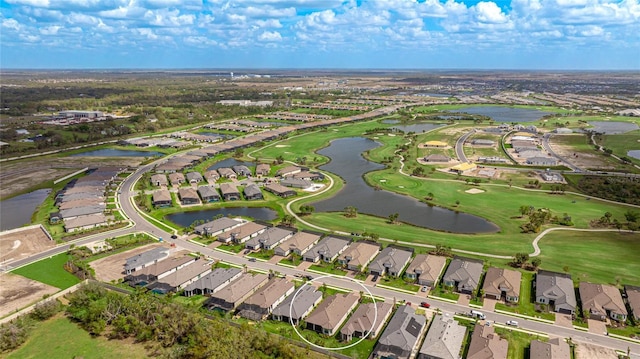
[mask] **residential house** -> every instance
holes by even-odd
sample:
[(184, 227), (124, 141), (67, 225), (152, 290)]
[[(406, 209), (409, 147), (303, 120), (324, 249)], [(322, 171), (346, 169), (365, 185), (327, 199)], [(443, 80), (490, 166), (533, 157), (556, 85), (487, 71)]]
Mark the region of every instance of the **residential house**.
[(588, 313), (588, 318), (605, 321), (607, 317), (621, 322), (625, 322), (628, 314), (620, 292), (616, 286), (604, 284), (598, 284), (586, 282), (580, 282), (579, 286), (579, 290), (583, 313)]
[(127, 275), (132, 273), (145, 267), (156, 263), (164, 259), (168, 258), (170, 253), (170, 249), (165, 247), (157, 247), (150, 250), (143, 252), (132, 257), (127, 258), (125, 262), (124, 269), (124, 273)]
[(300, 172), (303, 170), (299, 167), (297, 166), (288, 166), (278, 170), (276, 173), (276, 176), (279, 177), (283, 178)]
[(413, 249), (391, 246), (384, 248), (368, 267), (369, 273), (380, 276), (389, 275), (393, 277), (399, 277), (404, 269), (411, 259), (413, 253)]
[(288, 281), (286, 278), (274, 277), (266, 284), (259, 289), (242, 303), (238, 308), (240, 316), (253, 320), (262, 320), (272, 312), (274, 308), (284, 301), (286, 297), (293, 293), (295, 288), (294, 284)]
[(152, 198), (152, 202), (154, 206), (154, 207), (158, 208), (163, 207), (168, 207), (172, 206), (172, 199), (171, 194), (168, 190), (164, 189), (160, 190), (157, 190), (153, 192)]
[(539, 270), (536, 275), (535, 286), (535, 294), (537, 303), (550, 305), (555, 312), (574, 315), (577, 303), (573, 282), (569, 274), (553, 272), (543, 270)]
[(298, 193), (296, 191), (288, 188), (277, 183), (270, 183), (266, 185), (265, 185), (264, 189), (267, 191), (272, 193), (283, 198), (292, 197), (290, 196), (294, 196)]
[(244, 187), (244, 196), (246, 200), (260, 200), (264, 198), (260, 189), (256, 184), (252, 183)]
[(149, 265), (126, 276), (125, 276), (124, 280), (132, 286), (143, 286), (160, 279), (170, 274), (195, 261), (197, 258), (187, 255), (187, 251), (183, 251), (176, 254), (172, 257)]
[(237, 178), (237, 174), (230, 168), (223, 167), (217, 169), (218, 172), (221, 177), (229, 179), (235, 179)]
[(254, 237), (253, 237), (246, 241), (245, 246), (248, 249), (255, 250), (262, 249), (266, 250), (270, 250), (274, 248), (288, 238), (292, 237), (293, 233), (292, 231), (276, 227), (271, 227)]
[(328, 236), (323, 239), (310, 250), (303, 254), (303, 260), (310, 262), (317, 262), (320, 260), (327, 262), (331, 262), (335, 260), (347, 247), (350, 241), (346, 239), (339, 238)]
[(227, 311), (233, 311), (245, 300), (269, 281), (268, 275), (264, 274), (256, 274), (244, 273), (241, 277), (231, 283), (218, 292), (211, 294), (209, 299), (202, 305), (209, 309), (219, 309)]
[(426, 156), (422, 159), (426, 162), (433, 163), (445, 163), (450, 161), (451, 160), (448, 156), (440, 154), (431, 154)]
[(375, 303), (364, 303), (360, 305), (345, 324), (340, 331), (342, 341), (350, 341), (354, 338), (361, 338), (365, 336), (369, 339), (374, 338), (379, 334), (387, 320), (390, 316), (393, 310), (393, 304), (378, 301)]
[(316, 290), (315, 287), (309, 285), (303, 287), (293, 294), (289, 296), (272, 311), (272, 318), (275, 320), (291, 323), (296, 326), (322, 301), (322, 292)]
[(313, 185), (310, 181), (303, 179), (299, 179), (290, 177), (281, 180), (280, 183), (282, 186), (296, 188), (307, 188)]
[(484, 281), (483, 287), (484, 297), (499, 300), (504, 299), (506, 302), (517, 303), (519, 300), (521, 277), (521, 272), (509, 269), (490, 267), (487, 271)]
[(108, 224), (108, 219), (104, 214), (100, 213), (78, 216), (68, 219), (64, 219), (64, 227), (66, 232), (72, 232), (91, 229), (102, 226)]
[(185, 183), (185, 176), (181, 173), (177, 172), (175, 172), (169, 174), (169, 180), (172, 186), (179, 186)]
[(320, 239), (320, 235), (300, 231), (292, 235), (289, 239), (287, 239), (274, 250), (275, 254), (280, 256), (287, 257), (291, 252), (301, 256), (303, 255), (314, 246), (315, 243)]
[(239, 243), (243, 243), (251, 238), (256, 236), (265, 231), (267, 228), (266, 226), (253, 222), (247, 222), (242, 225), (218, 234), (218, 240), (225, 243), (231, 243), (229, 242)]
[(152, 175), (150, 180), (152, 185), (157, 186), (168, 186), (169, 183), (165, 174), (156, 174)]
[(213, 187), (209, 186), (200, 186), (197, 191), (199, 195), (203, 202), (219, 202), (221, 199), (221, 197), (217, 190)]
[(467, 174), (477, 169), (477, 165), (475, 163), (471, 163), (465, 162), (466, 163), (461, 163), (450, 168), (449, 171), (462, 175)]
[(435, 287), (436, 284), (446, 264), (446, 257), (444, 257), (426, 254), (417, 254), (405, 272), (405, 277), (411, 280), (416, 280), (418, 285), (425, 286)]
[(506, 359), (508, 351), (508, 341), (495, 334), (493, 325), (491, 326), (480, 324), (476, 324), (472, 334), (467, 356), (467, 359), (485, 359), (489, 358), (496, 359)]
[(198, 204), (200, 203), (199, 197), (197, 191), (192, 188), (179, 188), (178, 193), (179, 197), (183, 205)]
[(559, 163), (558, 162), (555, 158), (547, 157), (531, 157), (526, 159), (526, 164), (530, 165), (543, 166), (555, 166)]
[(224, 183), (220, 184), (220, 190), (225, 201), (229, 201), (240, 200), (241, 198), (240, 192), (238, 190), (235, 185), (234, 185), (230, 183)]
[(320, 181), (324, 179), (324, 175), (322, 173), (316, 172), (304, 171), (302, 171), (289, 176), (295, 179), (301, 179), (309, 181)]
[(203, 182), (204, 180), (203, 176), (198, 172), (188, 172), (186, 175), (186, 179), (189, 183), (196, 184), (200, 182)]
[(313, 330), (324, 335), (333, 336), (341, 325), (347, 318), (349, 314), (357, 305), (359, 301), (359, 296), (353, 293), (347, 293), (343, 294), (336, 294), (326, 297), (306, 319), (306, 325), (307, 329)]
[(206, 223), (194, 227), (194, 233), (201, 235), (208, 236), (215, 236), (219, 234), (237, 227), (247, 222), (241, 219), (235, 219), (226, 217), (222, 217)]
[(62, 210), (59, 211), (60, 215), (65, 221), (71, 219), (77, 218), (77, 217), (95, 214), (102, 214), (105, 210), (106, 207), (103, 205), (88, 205), (90, 206), (75, 207)]
[(247, 177), (251, 177), (252, 172), (251, 171), (247, 166), (241, 165), (236, 165), (232, 166), (233, 171), (239, 176)]
[(444, 286), (457, 288), (456, 289), (459, 293), (472, 294), (478, 289), (479, 282), (483, 271), (483, 261), (456, 256), (451, 262), (444, 275), (442, 281)]
[(398, 308), (385, 329), (380, 336), (379, 340), (374, 349), (372, 355), (373, 359), (382, 358), (408, 359), (418, 344), (427, 327), (426, 318), (424, 315), (418, 315), (411, 306), (403, 305)]
[(625, 285), (625, 291), (627, 295), (627, 301), (634, 317), (636, 323), (640, 322), (640, 287), (631, 286), (629, 285)]
[(270, 170), (271, 169), (269, 164), (258, 164), (256, 167), (256, 177), (260, 178), (269, 176)]
[(424, 341), (419, 351), (417, 359), (457, 359), (461, 358), (462, 345), (466, 334), (466, 327), (461, 325), (450, 316), (444, 316), (441, 314), (436, 314), (428, 331)]
[(184, 288), (183, 295), (187, 297), (195, 295), (209, 295), (218, 292), (242, 275), (242, 270), (238, 268), (216, 268), (216, 269), (195, 281)]
[(571, 359), (571, 350), (569, 344), (561, 338), (553, 338), (545, 342), (537, 340), (531, 340), (529, 359)]
[(212, 169), (205, 172), (205, 176), (204, 176), (207, 181), (211, 183), (214, 183), (220, 179), (220, 175), (217, 170), (213, 169)]
[(147, 285), (147, 288), (152, 291), (159, 294), (174, 293), (184, 288), (195, 281), (199, 279), (203, 276), (211, 272), (212, 262), (202, 259), (198, 259), (160, 279), (159, 279), (154, 282)]
[(380, 251), (380, 245), (374, 242), (358, 241), (350, 244), (346, 249), (338, 258), (338, 262), (343, 266), (352, 271), (364, 271), (367, 266)]

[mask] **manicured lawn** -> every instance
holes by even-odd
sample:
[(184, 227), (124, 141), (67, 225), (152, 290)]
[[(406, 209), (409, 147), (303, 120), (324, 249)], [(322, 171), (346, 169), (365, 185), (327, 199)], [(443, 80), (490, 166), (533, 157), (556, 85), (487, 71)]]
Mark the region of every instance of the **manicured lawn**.
[(406, 282), (403, 278), (397, 278), (386, 276), (379, 280), (379, 283), (384, 285), (393, 287), (412, 292), (416, 292), (421, 288), (418, 285), (411, 283)]
[(460, 294), (445, 289), (440, 285), (439, 285), (434, 288), (433, 288), (429, 294), (432, 296), (440, 297), (442, 298), (454, 300), (458, 300)]
[(612, 150), (614, 154), (620, 157), (627, 157), (636, 164), (640, 164), (640, 160), (631, 157), (627, 155), (627, 151), (632, 150), (640, 149), (640, 130), (635, 130), (624, 134), (610, 135), (606, 135), (602, 136), (602, 140), (598, 144), (604, 147)]
[(336, 267), (332, 264), (322, 263), (321, 261), (321, 263), (310, 266), (309, 269), (317, 271), (335, 275), (342, 276), (346, 275), (347, 272)]
[(607, 331), (612, 334), (614, 334), (626, 337), (640, 337), (640, 326), (634, 326), (628, 325), (624, 327), (619, 327), (615, 328), (611, 327), (607, 327)]
[(173, 296), (173, 301), (174, 300), (179, 303), (196, 308), (199, 308), (208, 298), (208, 297), (201, 295), (195, 295), (190, 297), (186, 297), (182, 295), (175, 295), (177, 296)]
[(247, 255), (250, 257), (256, 258), (259, 259), (267, 260), (273, 257), (274, 255), (274, 251), (272, 250), (262, 250), (258, 252), (253, 252)]
[(133, 340), (109, 340), (103, 337), (93, 338), (84, 330), (63, 316), (57, 316), (49, 320), (39, 323), (32, 333), (29, 339), (17, 350), (8, 354), (7, 359), (32, 358), (65, 359), (72, 358), (98, 359), (125, 358), (149, 358), (149, 354), (141, 344), (133, 344)]
[(69, 257), (66, 253), (64, 253), (39, 261), (13, 271), (11, 272), (61, 289), (66, 289), (80, 282), (79, 279), (70, 273), (64, 270), (64, 264), (68, 261)]
[(281, 264), (289, 265), (294, 266), (298, 266), (301, 262), (302, 264), (302, 259), (297, 256), (295, 256), (292, 261), (288, 258), (285, 258), (278, 262)]
[(215, 237), (207, 236), (205, 237), (197, 237), (192, 240), (205, 245), (208, 245), (215, 242), (216, 240), (216, 238)]
[(244, 244), (224, 244), (217, 247), (217, 248), (222, 250), (231, 252), (236, 253), (238, 253), (246, 248)]
[(528, 349), (532, 340), (536, 340), (547, 341), (547, 339), (536, 335), (532, 335), (520, 332), (505, 328), (495, 328), (495, 332), (501, 337), (508, 340), (509, 344), (507, 358), (510, 359), (520, 359), (529, 357), (525, 356), (525, 352), (528, 352)]
[(602, 283), (640, 285), (640, 237), (640, 233), (594, 232), (579, 232), (560, 231), (550, 233), (539, 242), (542, 251), (540, 257), (542, 261), (541, 269), (563, 272), (563, 268), (567, 266), (574, 281), (589, 281)]

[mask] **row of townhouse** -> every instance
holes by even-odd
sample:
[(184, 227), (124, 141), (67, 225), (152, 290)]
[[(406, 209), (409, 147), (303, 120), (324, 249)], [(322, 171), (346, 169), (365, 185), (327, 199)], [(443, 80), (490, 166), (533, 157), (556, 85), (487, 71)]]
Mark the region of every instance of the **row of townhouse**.
[[(235, 201), (243, 199), (248, 200), (260, 200), (264, 198), (261, 189), (255, 184), (251, 183), (244, 187), (242, 193), (233, 183), (222, 183), (219, 187), (219, 193), (218, 189), (212, 186), (201, 186), (196, 189), (189, 187), (178, 188), (178, 197), (182, 205), (190, 205), (203, 203), (209, 203), (223, 201)], [(166, 189), (160, 189), (153, 192), (152, 197), (152, 203), (156, 208), (169, 207), (173, 205), (173, 202), (170, 191)]]

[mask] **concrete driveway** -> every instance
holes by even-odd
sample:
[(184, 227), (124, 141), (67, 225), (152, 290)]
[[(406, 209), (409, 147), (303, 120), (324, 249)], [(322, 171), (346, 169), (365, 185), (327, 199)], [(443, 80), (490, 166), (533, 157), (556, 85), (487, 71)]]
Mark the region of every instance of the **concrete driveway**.
[(498, 301), (494, 299), (484, 298), (483, 303), (483, 310), (485, 311), (489, 311), (493, 312), (495, 310), (495, 306)]
[(556, 313), (555, 318), (555, 325), (556, 325), (568, 328), (573, 328), (572, 318), (571, 315)]
[(607, 334), (606, 322), (604, 322), (597, 320), (588, 319), (588, 324), (589, 332), (592, 333), (596, 334), (605, 335), (606, 332)]
[(457, 302), (458, 305), (469, 306), (470, 300), (470, 295), (464, 294), (460, 294), (459, 298)]

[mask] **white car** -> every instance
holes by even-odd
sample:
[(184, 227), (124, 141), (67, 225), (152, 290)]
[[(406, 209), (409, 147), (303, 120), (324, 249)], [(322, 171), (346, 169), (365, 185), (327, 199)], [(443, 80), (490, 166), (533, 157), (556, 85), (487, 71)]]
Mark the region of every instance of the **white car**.
[(518, 322), (514, 320), (510, 320), (506, 322), (506, 325), (516, 327), (518, 326)]

